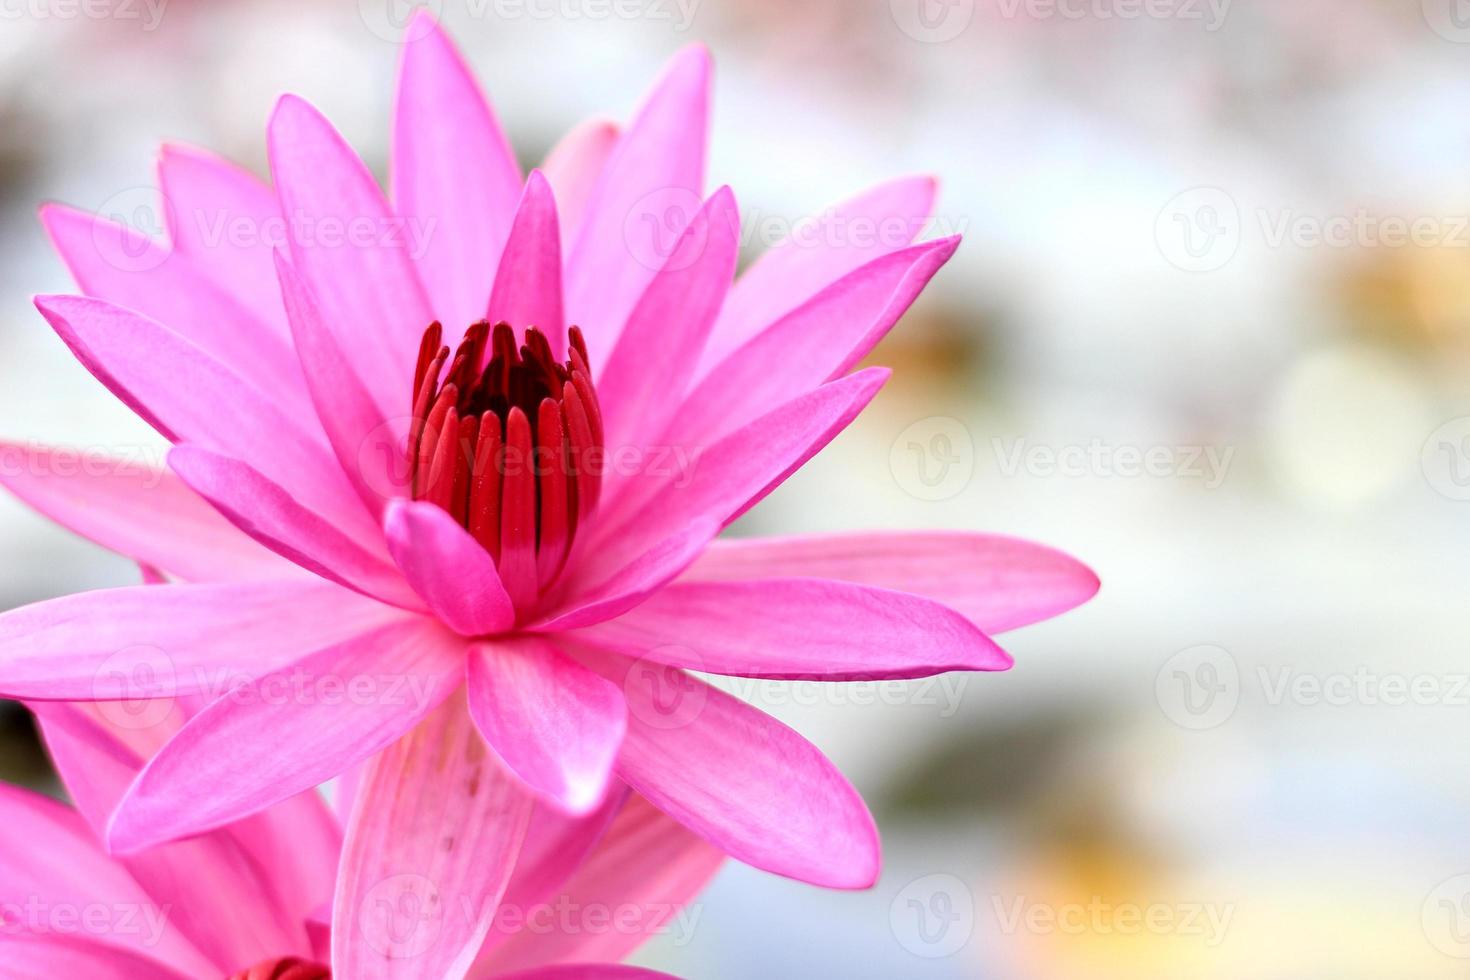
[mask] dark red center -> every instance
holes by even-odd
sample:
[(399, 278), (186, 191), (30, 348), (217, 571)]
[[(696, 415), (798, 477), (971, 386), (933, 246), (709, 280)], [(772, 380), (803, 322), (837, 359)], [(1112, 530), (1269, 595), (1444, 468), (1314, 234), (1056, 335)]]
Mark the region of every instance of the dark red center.
[(329, 968), (295, 957), (286, 957), (266, 961), (232, 976), (227, 980), (330, 980), (331, 973)]
[(438, 504), (464, 526), (494, 559), (516, 609), (525, 612), (562, 571), (578, 528), (584, 526), (598, 500), (604, 431), (583, 338), (577, 326), (570, 328), (567, 360), (558, 361), (546, 336), (535, 328), (527, 329), (520, 345), (510, 324), (481, 322), (470, 327), (451, 360), (440, 323), (430, 324), (422, 339), (414, 380), (413, 425), (409, 442), (409, 465), (413, 497)]

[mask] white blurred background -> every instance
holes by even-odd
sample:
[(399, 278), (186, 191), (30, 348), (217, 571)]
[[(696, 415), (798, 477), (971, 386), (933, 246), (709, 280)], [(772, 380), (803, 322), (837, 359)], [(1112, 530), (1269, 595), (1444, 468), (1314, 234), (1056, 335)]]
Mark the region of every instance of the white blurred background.
[[(1426, 0), (445, 0), (434, 4), (476, 68), (527, 165), (584, 115), (626, 116), (666, 55), (699, 38), (718, 61), (711, 182), (735, 186), (756, 253), (774, 230), (887, 176), (932, 171), (944, 182), (936, 231), (965, 233), (965, 245), (873, 358), (897, 373), (870, 412), (736, 530), (745, 533), (869, 527), (964, 527), (1032, 536), (1084, 558), (1104, 580), (1100, 596), (1067, 617), (1002, 638), (1018, 660), (1012, 673), (853, 689), (775, 682), (736, 687), (826, 748), (872, 804), (885, 835), (886, 873), (870, 893), (833, 894), (730, 865), (680, 927), (639, 958), (685, 976), (776, 976), (1351, 980), (1462, 977), (1470, 967), (1470, 606), (1470, 2)], [(152, 185), (155, 146), (165, 138), (206, 145), (264, 172), (264, 122), (278, 93), (294, 90), (319, 105), (383, 175), (397, 30), (413, 3), (258, 0), (0, 0), (0, 437), (154, 453), (160, 443), (76, 364), (29, 304), (30, 294), (71, 289), (33, 214), (46, 199), (98, 210)], [(8, 498), (0, 500), (0, 607), (135, 578), (131, 565), (64, 534)], [(44, 765), (17, 716), (0, 752), (7, 779), (44, 783)]]

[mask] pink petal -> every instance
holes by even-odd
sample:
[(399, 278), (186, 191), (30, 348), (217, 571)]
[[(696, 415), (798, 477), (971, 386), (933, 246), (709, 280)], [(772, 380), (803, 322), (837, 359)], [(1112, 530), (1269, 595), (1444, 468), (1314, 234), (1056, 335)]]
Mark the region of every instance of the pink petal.
[(626, 725), (626, 704), (617, 686), (565, 656), (546, 640), (527, 636), (477, 643), (472, 647), (468, 671), (468, 705), (473, 719), (493, 751), (522, 780), (547, 801), (573, 815), (586, 815), (602, 802)]
[(122, 459), (105, 461), (80, 450), (0, 442), (0, 483), (47, 517), (103, 547), (187, 580), (202, 581), (290, 576), (296, 569), (242, 534), (169, 471)]
[(274, 582), (140, 586), (76, 594), (19, 608), (0, 615), (0, 694), (17, 699), (142, 702), (135, 709), (144, 718), (168, 706), (155, 707), (148, 702), (196, 692), (220, 693), (224, 685), (240, 677), (258, 676), (300, 658), (305, 653), (368, 629), (403, 613), (325, 582), (287, 580)]
[[(170, 921), (214, 962), (226, 965), (256, 962), (277, 954), (310, 952), (303, 921), (311, 902), (321, 902), (329, 892), (340, 842), (319, 800), (309, 794), (283, 804), (273, 816), (279, 824), (289, 820), (290, 838), (271, 833), (265, 816), (200, 838), (160, 847), (119, 861), (162, 907), (169, 909)], [(145, 762), (126, 742), (142, 732), (175, 730), (173, 724), (160, 724), (150, 729), (135, 729), (124, 705), (84, 705), (62, 702), (33, 703), (50, 754), (71, 796), (100, 839), (110, 811)], [(298, 890), (305, 883), (317, 892), (303, 901)], [(263, 896), (261, 901), (239, 902), (243, 894)]]
[(176, 251), (185, 255), (285, 339), (290, 339), (277, 291), (271, 255), (273, 240), (280, 241), (285, 228), (274, 192), (263, 180), (230, 162), (199, 148), (170, 144), (163, 147), (157, 167), (168, 220), (169, 237)]
[(236, 372), (243, 379), (269, 392), (289, 410), (298, 411), (307, 405), (305, 382), (287, 337), (215, 281), (188, 256), (172, 252), (122, 223), (62, 206), (49, 205), (41, 210), (42, 223), (84, 293), (160, 322)]
[(401, 410), (395, 413), (391, 405), (381, 405), (354, 372), (329, 325), (325, 322), (309, 287), (281, 253), (276, 253), (276, 270), (296, 349), (305, 372), (317, 416), (341, 468), (370, 512), (380, 517), (387, 499), (405, 496), (411, 491), (406, 463), (408, 418)]
[(459, 684), (463, 669), (463, 646), (430, 620), (404, 619), (322, 649), (279, 670), (236, 686), (193, 718), (145, 767), (111, 819), (108, 842), (115, 851), (131, 852), (233, 822), (330, 779), (393, 742), (436, 707)]
[(595, 581), (608, 576), (678, 530), (703, 520), (725, 525), (759, 501), (835, 437), (867, 405), (889, 374), (884, 369), (867, 369), (797, 397), (706, 448), (689, 447), (694, 458), (685, 460), (685, 468), (669, 476), (647, 472), (627, 491), (616, 520), (611, 513), (595, 529), (598, 545), (589, 548), (575, 573), (585, 581)]
[(676, 668), (583, 652), (583, 662), (622, 684), (629, 706), (628, 729), (618, 763), (619, 775), (658, 808), (733, 857), (767, 871), (829, 888), (866, 888), (876, 880), (879, 869), (879, 845), (875, 823), (859, 795), (822, 753), (790, 728), (741, 701)]
[(403, 217), (393, 215), (366, 166), (316, 109), (294, 96), (284, 96), (277, 105), (268, 130), (271, 165), (284, 214), (288, 217), (292, 263), (310, 286), (326, 322), (338, 335), (339, 347), (349, 359), (353, 371), (383, 405), (399, 398), (406, 409), (410, 400), (416, 352), (423, 332), (433, 318), (432, 308), (417, 277), (413, 261), (434, 239), (434, 230), (411, 213)]
[(188, 974), (172, 968), (156, 959), (118, 949), (101, 942), (72, 935), (56, 935), (36, 936), (18, 933), (0, 936), (0, 958), (5, 962), (7, 980), (55, 980), (59, 978), (85, 978), (89, 980), (188, 980)]
[(688, 224), (660, 270), (640, 298), (598, 378), (598, 399), (603, 413), (608, 451), (615, 453), (628, 446), (646, 451), (676, 410), (708, 334), (731, 283), (739, 250), (740, 219), (733, 194), (725, 187), (716, 192)]
[(392, 149), (392, 191), (397, 213), (416, 219), (427, 232), (422, 255), (415, 257), (434, 315), (448, 327), (451, 347), (463, 329), (483, 316), (496, 264), (507, 236), (521, 186), (521, 173), (511, 148), (473, 76), (443, 31), (421, 7), (407, 32), (397, 94)]
[(447, 512), (427, 501), (392, 501), (384, 524), (389, 549), (411, 585), (447, 626), (464, 635), (479, 635), (501, 631), (514, 623), (515, 611), (491, 557)]
[(1081, 604), (1098, 592), (1098, 579), (1090, 569), (1060, 551), (1019, 539), (982, 533), (942, 532), (864, 532), (715, 541), (687, 573), (685, 581), (728, 581), (772, 576), (830, 578), (922, 595), (954, 609), (987, 633), (997, 633), (1049, 619)]
[(931, 177), (910, 177), (884, 183), (820, 213), (796, 229), (791, 236), (766, 251), (737, 282), (711, 336), (702, 364), (712, 366), (776, 319), (793, 310), (830, 283), (875, 258), (910, 245), (932, 213), (937, 184)]
[[(667, 931), (723, 863), (726, 855), (636, 795), (629, 798), (601, 843), (555, 896), (547, 896), (536, 905), (548, 909), (564, 906), (581, 909), (640, 910), (637, 919), (621, 928), (556, 930), (522, 928), (503, 946), (480, 963), (478, 975), (533, 968), (525, 975), (580, 976), (579, 970), (609, 969), (659, 932)], [(524, 918), (537, 918), (537, 906), (519, 906)], [(606, 967), (587, 966), (595, 961), (605, 961)]]
[(924, 677), (953, 670), (1006, 670), (1013, 664), (1010, 657), (961, 615), (933, 601), (904, 593), (822, 579), (775, 578), (743, 581), (673, 583), (633, 610), (579, 634), (598, 646), (628, 655), (706, 672), (768, 678), (843, 681)]
[(524, 840), (533, 803), (518, 780), (493, 759), (469, 717), (463, 696), (454, 696), (410, 734), (377, 757), (366, 774), (348, 834), (333, 917), (333, 975), (358, 980), (394, 980), (427, 977), (461, 980), (487, 935)]
[(156, 322), (97, 300), (63, 296), (37, 296), (36, 305), (86, 367), (165, 436), (174, 441), (187, 441), (243, 461), (286, 489), (309, 509), (332, 516), (333, 524), (362, 542), (378, 538), (376, 527), (321, 438), (285, 412), (263, 392), (184, 339)]
[(762, 414), (767, 407), (794, 392), (807, 391), (847, 372), (874, 348), (958, 247), (957, 237), (902, 249), (873, 260), (835, 282), (753, 338), (715, 366), (684, 403), (667, 441), (678, 443), (713, 439)]
[(711, 68), (708, 50), (693, 44), (674, 57), (613, 151), (591, 195), (584, 220), (568, 254), (567, 319), (582, 326), (595, 364), (607, 355), (642, 292), (662, 264), (661, 252), (699, 207), (704, 176)]
[(473, 319), (487, 317), (492, 322), (506, 321), (520, 331), (530, 326), (540, 327), (559, 354), (565, 346), (561, 280), (561, 249), (556, 205), (549, 185), (542, 173), (533, 170), (527, 180), (503, 254), (500, 259), (488, 305), (488, 314), (478, 310)]
[(296, 564), (341, 585), (404, 608), (423, 609), (422, 604), (393, 566), (354, 543), (321, 517), (298, 504), (285, 490), (242, 462), (182, 443), (169, 452), (169, 465), (193, 490), (208, 500), (242, 532)]
[(504, 975), (503, 980), (676, 980), (672, 975), (639, 967), (613, 963), (578, 963), (539, 968)]
[(608, 120), (592, 119), (579, 124), (571, 130), (553, 147), (540, 168), (554, 190), (561, 222), (570, 238), (575, 236), (595, 185), (620, 136), (621, 130), (617, 124)]
[(91, 935), (98, 943), (185, 971), (189, 975), (209, 976), (218, 970), (169, 921), (167, 915), (120, 864), (105, 856), (80, 817), (60, 803), (8, 785), (0, 784), (0, 818), (7, 832), (0, 836), (0, 866), (5, 867), (5, 891), (16, 905), (5, 909), (5, 932), (55, 933), (66, 929), (65, 921), (53, 921), (58, 912), (73, 910), (78, 914), (89, 907), (116, 910), (115, 914), (129, 916), (135, 928), (125, 930), (121, 919)]

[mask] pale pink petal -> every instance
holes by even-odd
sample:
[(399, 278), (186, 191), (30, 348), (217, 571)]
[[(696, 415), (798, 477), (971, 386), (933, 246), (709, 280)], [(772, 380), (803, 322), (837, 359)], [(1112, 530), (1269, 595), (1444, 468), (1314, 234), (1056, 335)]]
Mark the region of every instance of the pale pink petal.
[(189, 980), (189, 975), (173, 968), (157, 959), (121, 950), (102, 942), (69, 934), (56, 934), (41, 936), (22, 934), (0, 935), (0, 960), (4, 961), (7, 980), (56, 980), (60, 978), (84, 978), (88, 980)]
[(287, 338), (197, 266), (191, 257), (174, 252), (121, 223), (59, 205), (49, 205), (41, 210), (42, 223), (84, 293), (164, 324), (251, 383), (267, 391), (288, 410), (299, 411), (308, 405), (304, 378)]
[(285, 340), (290, 338), (279, 299), (271, 257), (272, 243), (283, 243), (285, 228), (275, 193), (266, 183), (248, 171), (203, 149), (175, 144), (164, 145), (157, 166), (172, 245), (253, 311)]
[(755, 504), (825, 446), (865, 407), (888, 377), (888, 371), (872, 367), (799, 396), (708, 447), (688, 447), (689, 455), (669, 474), (647, 471), (626, 491), (623, 506), (594, 529), (596, 544), (588, 547), (575, 572), (584, 583), (603, 580), (679, 529), (703, 520), (725, 525)]
[(388, 547), (409, 582), (446, 625), (465, 635), (477, 635), (501, 631), (514, 623), (515, 611), (490, 555), (447, 512), (429, 502), (393, 500), (384, 519)]
[(0, 784), (0, 820), (6, 832), (0, 836), (0, 867), (4, 868), (4, 886), (8, 901), (3, 920), (6, 933), (53, 933), (66, 928), (66, 922), (53, 919), (59, 910), (76, 910), (72, 929), (86, 907), (114, 910), (119, 918), (89, 935), (97, 942), (199, 976), (209, 976), (219, 971), (169, 920), (167, 914), (122, 866), (104, 854), (80, 816), (60, 803), (8, 785)]
[(533, 799), (490, 753), (470, 718), (462, 695), (456, 695), (403, 739), (375, 758), (365, 776), (348, 834), (333, 915), (333, 974), (358, 980), (415, 980), (427, 977), (461, 980), (487, 935), (523, 843)]
[(872, 259), (910, 245), (931, 215), (937, 190), (934, 178), (919, 176), (886, 182), (817, 214), (795, 228), (792, 234), (765, 252), (738, 280), (711, 336), (702, 365), (710, 367), (768, 325), (809, 299), (825, 286)]
[[(602, 968), (588, 965), (601, 961), (610, 967), (658, 934), (678, 929), (690, 901), (701, 891), (726, 859), (723, 852), (694, 834), (638, 796), (630, 797), (603, 839), (563, 888), (532, 906), (515, 907), (533, 928), (522, 928), (508, 942), (477, 964), (476, 976), (502, 976), (503, 972), (532, 968), (527, 975), (582, 976), (576, 971)], [(545, 930), (535, 920), (544, 916), (554, 927), (561, 922), (547, 913), (563, 904), (578, 909), (637, 910), (637, 916), (619, 928), (601, 929), (578, 928)]]
[(682, 443), (713, 439), (762, 414), (770, 405), (847, 373), (881, 340), (959, 245), (958, 237), (912, 246), (875, 259), (833, 283), (763, 331), (712, 368), (683, 403), (666, 441)]
[(415, 359), (422, 334), (433, 318), (432, 308), (417, 277), (413, 261), (434, 239), (434, 231), (414, 216), (394, 216), (366, 166), (327, 121), (308, 103), (288, 94), (279, 101), (268, 128), (271, 169), (289, 229), (291, 260), (310, 286), (326, 322), (338, 335), (339, 345), (358, 378), (373, 392), (380, 406), (399, 399), (406, 412), (410, 404)]
[(525, 636), (483, 641), (472, 646), (468, 670), (468, 705), (476, 725), (498, 757), (538, 795), (572, 815), (586, 815), (602, 803), (626, 725), (626, 704), (617, 686), (568, 657), (543, 638)]
[(428, 619), (404, 619), (319, 650), (274, 672), (236, 686), (193, 718), (145, 767), (112, 817), (108, 841), (115, 851), (127, 853), (233, 822), (328, 780), (391, 743), (431, 711), (463, 680), (464, 652), (458, 640)]
[(666, 587), (629, 612), (578, 634), (596, 645), (625, 655), (707, 672), (766, 678), (844, 681), (916, 678), (954, 670), (1008, 670), (1013, 660), (961, 614), (931, 600), (909, 594), (833, 580), (798, 578), (776, 578), (721, 582), (684, 581)]
[(0, 695), (20, 699), (137, 702), (140, 715), (159, 711), (149, 702), (195, 692), (221, 693), (222, 686), (241, 676), (257, 676), (300, 658), (305, 653), (406, 614), (326, 582), (287, 580), (275, 582), (141, 586), (76, 594), (27, 606), (0, 615)]
[(760, 578), (769, 576), (831, 578), (926, 596), (961, 613), (986, 633), (997, 633), (1049, 619), (1085, 602), (1099, 590), (1098, 578), (1089, 568), (1068, 555), (1045, 546), (1005, 536), (971, 532), (934, 531), (930, 532), (861, 532), (715, 541), (686, 574), (686, 580), (711, 582)]
[(594, 365), (608, 354), (641, 293), (661, 265), (664, 252), (697, 209), (702, 193), (705, 165), (711, 65), (707, 49), (694, 44), (675, 56), (612, 152), (589, 199), (583, 223), (568, 253), (567, 318), (584, 329)]
[(186, 580), (213, 581), (283, 577), (297, 573), (295, 568), (241, 533), (171, 472), (126, 459), (104, 460), (87, 451), (0, 442), (0, 483), (47, 517), (103, 547)]
[(331, 515), (333, 524), (363, 543), (379, 538), (375, 523), (346, 479), (312, 416), (309, 428), (277, 406), (271, 397), (183, 338), (154, 321), (97, 300), (81, 297), (37, 296), (36, 305), (86, 367), (141, 416), (171, 440), (190, 442), (248, 463), (319, 514)]
[(735, 858), (767, 871), (826, 887), (867, 888), (877, 879), (880, 845), (872, 818), (857, 792), (817, 748), (782, 723), (677, 668), (583, 652), (584, 662), (622, 685), (629, 704), (628, 729), (618, 763), (619, 775), (658, 808)]
[(739, 250), (740, 219), (733, 194), (726, 186), (717, 191), (689, 222), (663, 265), (637, 303), (598, 377), (597, 394), (603, 415), (608, 451), (613, 454), (628, 446), (646, 452), (679, 405), (707, 336), (731, 283)]
[(530, 326), (540, 327), (559, 355), (565, 346), (561, 280), (562, 262), (557, 210), (550, 186), (541, 172), (533, 170), (527, 180), (503, 254), (500, 259), (488, 305), (488, 312), (476, 312), (474, 319), (486, 317), (492, 322), (506, 321), (520, 331)]
[(276, 253), (276, 270), (298, 357), (304, 367), (316, 413), (341, 468), (370, 512), (379, 518), (388, 499), (405, 496), (411, 491), (407, 462), (409, 420), (400, 404), (396, 413), (392, 405), (379, 403), (354, 372), (329, 325), (325, 322), (307, 284), (281, 253)]
[(392, 191), (397, 213), (417, 220), (428, 231), (422, 255), (416, 256), (420, 275), (432, 304), (434, 317), (446, 324), (451, 343), (468, 325), (483, 317), (496, 264), (507, 236), (521, 186), (521, 173), (510, 145), (474, 77), (447, 36), (422, 7), (407, 30), (397, 96), (392, 151)]
[[(313, 810), (322, 817), (322, 804), (308, 795), (284, 803), (268, 815), (283, 825), (289, 820), (291, 836), (284, 839), (270, 831), (267, 815), (188, 841), (163, 846), (119, 861), (159, 904), (169, 909), (170, 921), (214, 962), (228, 965), (255, 962), (278, 954), (308, 952), (311, 947), (302, 922), (310, 904), (328, 898), (340, 840), (326, 818), (331, 833), (321, 834), (322, 821), (307, 819)], [(140, 732), (176, 730), (165, 722), (141, 731), (130, 726), (137, 720), (120, 704), (85, 705), (63, 702), (32, 703), (50, 754), (67, 789), (100, 840), (108, 814), (145, 762), (125, 741)], [(296, 888), (309, 882), (317, 894), (302, 899)], [(260, 895), (266, 900), (241, 903), (241, 894)]]
[(333, 527), (326, 520), (297, 503), (286, 491), (243, 462), (183, 443), (170, 450), (169, 465), (192, 489), (209, 501), (243, 533), (300, 566), (341, 585), (401, 607), (418, 610), (424, 607), (394, 566), (384, 559), (367, 551)]
[(575, 236), (593, 189), (620, 136), (620, 127), (611, 120), (591, 119), (580, 123), (567, 133), (549, 152), (540, 168), (554, 189), (561, 221), (569, 239)]

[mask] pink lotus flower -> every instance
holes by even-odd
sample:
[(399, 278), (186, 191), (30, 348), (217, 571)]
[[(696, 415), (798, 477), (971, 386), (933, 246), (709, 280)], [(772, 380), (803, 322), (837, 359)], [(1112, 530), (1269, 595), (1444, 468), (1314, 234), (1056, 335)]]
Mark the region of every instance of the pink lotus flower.
[[(875, 395), (888, 372), (854, 369), (959, 244), (955, 238), (912, 244), (933, 206), (932, 180), (896, 180), (839, 205), (734, 280), (740, 221), (727, 187), (701, 199), (710, 65), (701, 47), (678, 55), (626, 129), (595, 122), (574, 130), (525, 181), (491, 111), (447, 39), (425, 18), (410, 26), (394, 124), (391, 206), (342, 138), (303, 100), (282, 98), (269, 125), (273, 190), (223, 161), (193, 150), (165, 149), (160, 167), (172, 241), (168, 247), (88, 214), (48, 206), (43, 222), (88, 297), (40, 296), (36, 305), (93, 374), (173, 442), (167, 472), (128, 467), (63, 474), (49, 450), (12, 446), (3, 481), (51, 518), (167, 574), (176, 584), (68, 596), (0, 616), (0, 693), (28, 699), (78, 700), (202, 693), (214, 699), (158, 751), (122, 800), (107, 831), (111, 848), (126, 853), (233, 823), (345, 772), (359, 794), (335, 900), (340, 918), (381, 881), (409, 872), (426, 878), (435, 897), (488, 911), (442, 937), (425, 976), (460, 976), (508, 882), (537, 803), (576, 817), (597, 811), (618, 779), (731, 856), (775, 873), (841, 889), (870, 886), (880, 869), (876, 828), (859, 795), (816, 748), (785, 726), (684, 672), (834, 681), (1006, 669), (1012, 662), (988, 635), (1042, 620), (1084, 602), (1098, 587), (1087, 568), (1047, 548), (983, 534), (848, 534), (716, 542), (715, 536), (827, 444)], [(353, 976), (403, 975), (340, 946), (333, 958)]]
[[(304, 793), (203, 835), (121, 858), (107, 856), (99, 839), (110, 811), (150, 754), (189, 717), (185, 699), (134, 704), (33, 704), (47, 744), (77, 810), (25, 790), (0, 784), (0, 818), (8, 830), (0, 842), (0, 952), (9, 978), (85, 977), (89, 980), (326, 980), (331, 924), (320, 912), (331, 898), (343, 831), (317, 792)], [(596, 820), (570, 821), (548, 814), (530, 834), (522, 861), (509, 885), (507, 906), (521, 913), (514, 924), (500, 924), (469, 968), (475, 978), (661, 978), (665, 974), (594, 961), (621, 959), (668, 922), (720, 866), (724, 855), (622, 788)], [(414, 904), (412, 887), (388, 880), (372, 893), (346, 933), (365, 958), (392, 956), (408, 961), (431, 946), (447, 912)], [(441, 814), (445, 832), (456, 832), (455, 813)], [(595, 925), (615, 913), (623, 916), (619, 928)], [(364, 975), (337, 967), (337, 977)]]

